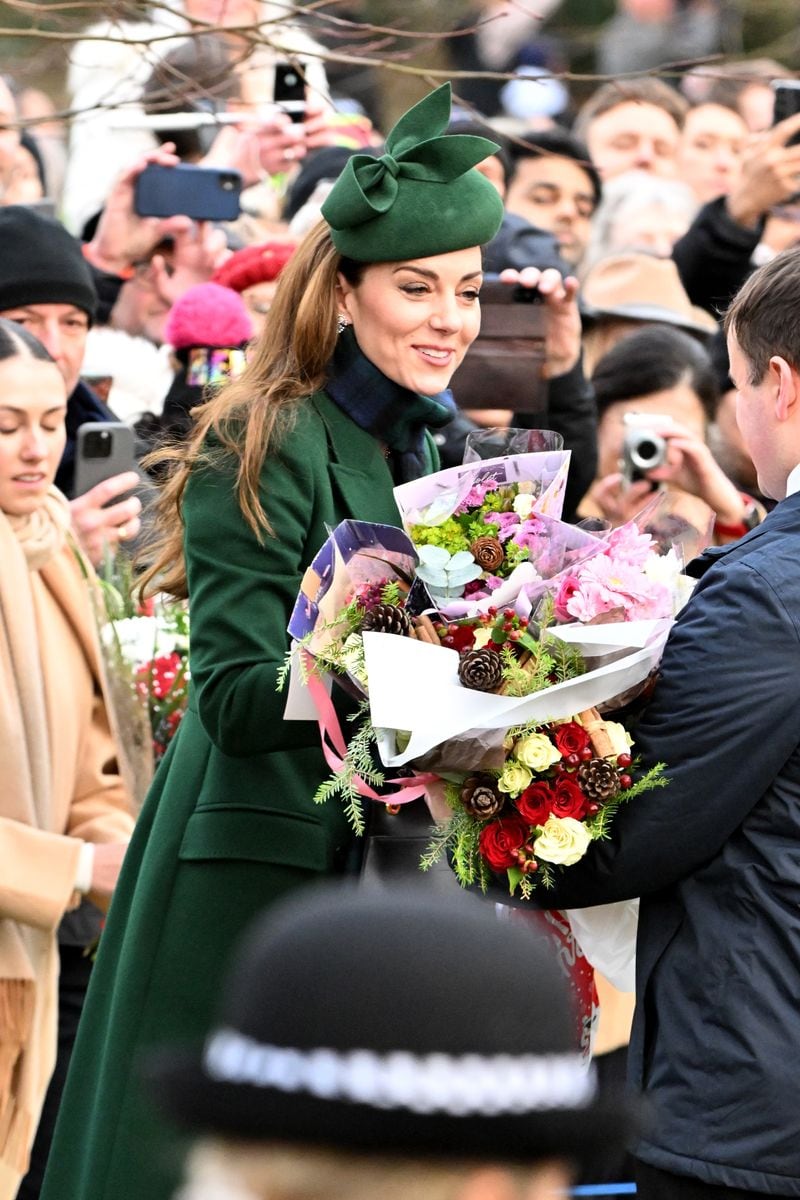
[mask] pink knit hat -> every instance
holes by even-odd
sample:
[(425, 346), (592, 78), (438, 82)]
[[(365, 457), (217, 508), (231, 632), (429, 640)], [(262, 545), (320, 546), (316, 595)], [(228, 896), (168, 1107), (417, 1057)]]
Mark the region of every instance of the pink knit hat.
[(239, 293), (211, 281), (191, 287), (175, 302), (168, 316), (165, 332), (165, 341), (176, 350), (192, 347), (232, 348), (240, 346), (252, 338), (254, 332), (251, 320), (245, 305)]

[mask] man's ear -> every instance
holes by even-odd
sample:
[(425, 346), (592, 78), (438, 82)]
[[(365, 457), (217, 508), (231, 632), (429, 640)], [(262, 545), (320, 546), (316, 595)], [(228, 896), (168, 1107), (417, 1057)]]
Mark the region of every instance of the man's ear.
[(768, 368), (770, 379), (775, 388), (775, 416), (780, 421), (786, 421), (800, 409), (800, 373), (784, 358), (776, 355), (770, 358)]

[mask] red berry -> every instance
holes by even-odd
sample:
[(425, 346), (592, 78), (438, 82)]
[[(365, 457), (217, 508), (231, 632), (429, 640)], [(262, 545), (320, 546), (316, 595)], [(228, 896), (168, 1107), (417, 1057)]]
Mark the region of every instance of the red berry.
[(495, 606), (491, 606), (486, 610), (487, 614), (491, 617), (496, 617), (498, 610)]
[(563, 762), (558, 762), (554, 765), (553, 770), (554, 774), (559, 776), (565, 773), (566, 768)]
[(590, 746), (585, 746), (579, 753), (580, 760), (585, 762), (590, 761), (593, 757), (593, 752)]
[(522, 635), (522, 631), (518, 629), (512, 629), (509, 634), (509, 640), (514, 641), (519, 641)]
[(622, 774), (619, 779), (619, 784), (621, 789), (626, 790), (631, 787), (633, 782), (632, 777), (628, 774)]
[(632, 758), (630, 754), (626, 753), (622, 753), (617, 756), (617, 765), (622, 768), (625, 769), (631, 766)]
[(568, 767), (575, 768), (579, 766), (581, 760), (579, 755), (573, 752), (567, 755), (565, 760)]

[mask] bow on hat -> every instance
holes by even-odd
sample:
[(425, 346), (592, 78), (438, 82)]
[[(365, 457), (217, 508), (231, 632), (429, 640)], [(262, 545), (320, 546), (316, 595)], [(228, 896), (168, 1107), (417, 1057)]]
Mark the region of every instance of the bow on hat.
[(385, 153), (378, 158), (360, 153), (349, 160), (322, 208), (322, 214), (334, 229), (346, 229), (360, 225), (390, 211), (398, 196), (398, 179), (403, 178), (425, 183), (450, 183), (498, 150), (498, 145), (488, 139), (471, 135), (443, 135), (450, 119), (451, 87), (449, 81), (431, 93), (402, 116), (387, 137)]

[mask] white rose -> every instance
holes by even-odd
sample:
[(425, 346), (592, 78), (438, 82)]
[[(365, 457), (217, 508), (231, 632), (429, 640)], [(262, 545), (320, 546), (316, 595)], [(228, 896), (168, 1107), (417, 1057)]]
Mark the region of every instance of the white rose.
[(528, 768), (513, 760), (506, 763), (496, 785), (500, 791), (511, 795), (519, 795), (531, 784), (533, 776)]
[(633, 740), (627, 731), (621, 723), (610, 721), (605, 721), (605, 727), (612, 746), (612, 752), (615, 756), (628, 753), (633, 745)]
[(585, 854), (592, 839), (584, 824), (578, 820), (570, 817), (562, 818), (551, 816), (545, 823), (540, 834), (533, 843), (534, 854), (544, 861), (558, 865), (569, 866), (579, 861)]
[(560, 760), (562, 755), (545, 734), (533, 733), (517, 741), (514, 749), (514, 753), (517, 760), (533, 771), (541, 773)]
[(534, 496), (527, 493), (520, 492), (513, 500), (513, 510), (520, 516), (522, 520), (526, 520), (531, 514), (534, 504)]

